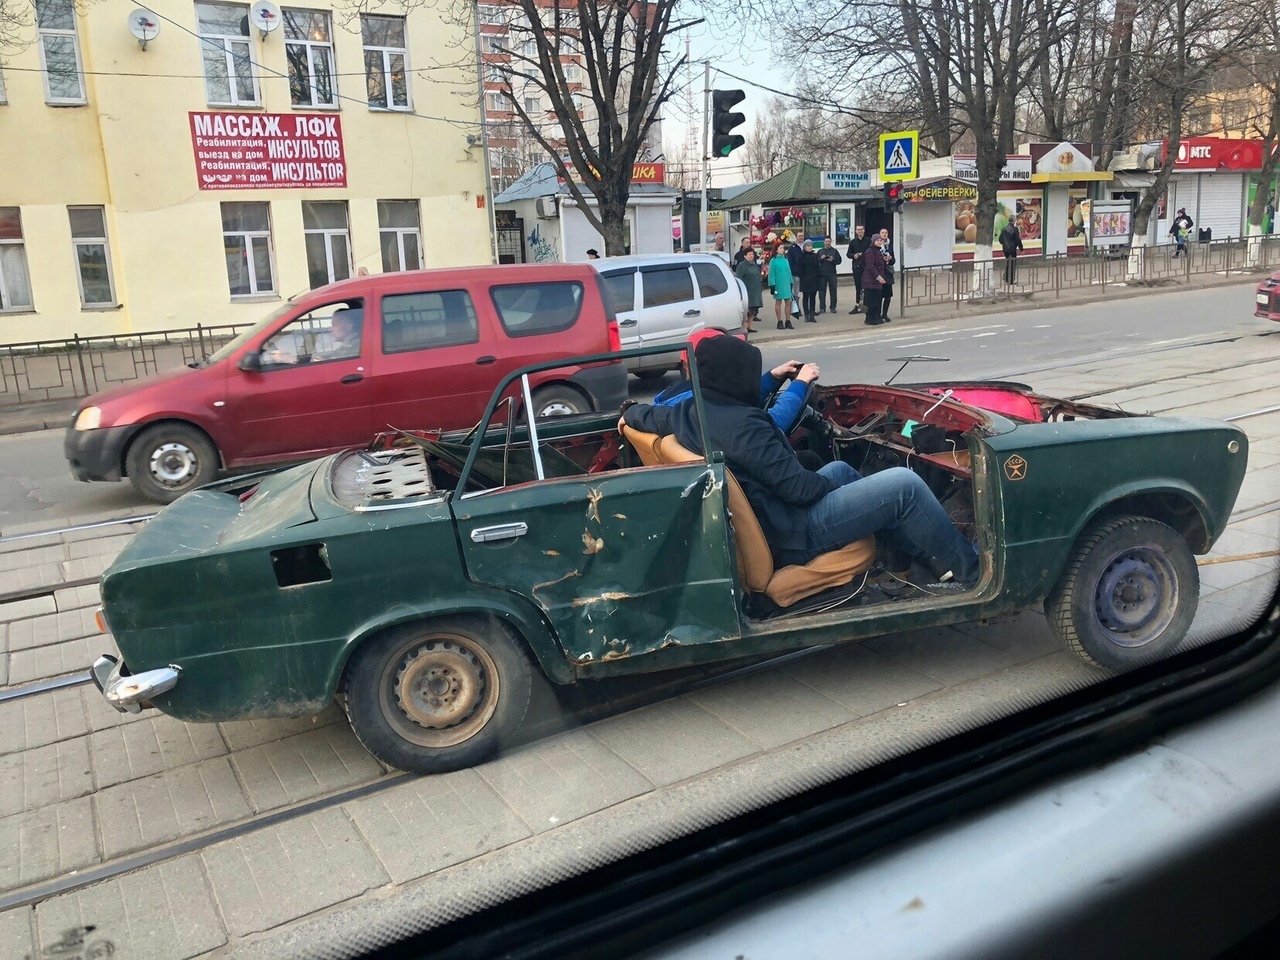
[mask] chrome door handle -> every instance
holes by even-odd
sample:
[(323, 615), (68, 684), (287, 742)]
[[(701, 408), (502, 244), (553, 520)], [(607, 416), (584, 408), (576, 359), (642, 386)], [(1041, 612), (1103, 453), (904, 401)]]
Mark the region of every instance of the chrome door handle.
[(625, 319), (619, 322), (619, 327), (632, 327), (637, 325), (638, 321), (633, 318)]
[(494, 542), (518, 538), (528, 533), (528, 526), (523, 522), (509, 523), (486, 527), (476, 528), (471, 531), (470, 536), (473, 542), (478, 543)]
[(689, 309), (684, 314), (685, 317), (693, 317), (700, 316), (700, 309)]

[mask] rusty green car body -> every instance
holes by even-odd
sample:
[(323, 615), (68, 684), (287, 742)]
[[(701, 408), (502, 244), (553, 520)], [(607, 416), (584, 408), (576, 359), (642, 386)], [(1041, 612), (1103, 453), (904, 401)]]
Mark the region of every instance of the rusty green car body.
[[(695, 463), (644, 467), (618, 437), (615, 415), (566, 418), (513, 429), (499, 421), (508, 382), (494, 395), (483, 428), (466, 435), (383, 436), (374, 446), (268, 474), (228, 480), (187, 495), (149, 522), (105, 573), (102, 583), (105, 617), (123, 656), (114, 678), (174, 667), (177, 681), (146, 703), (185, 721), (212, 721), (318, 712), (334, 699), (356, 654), (380, 634), (440, 618), (472, 616), (502, 624), (549, 679), (559, 684), (745, 657), (1005, 614), (1042, 604), (1061, 577), (1083, 535), (1109, 516), (1148, 517), (1176, 531), (1193, 553), (1205, 553), (1225, 528), (1246, 468), (1247, 441), (1240, 429), (1214, 420), (1136, 416), (1037, 396), (1021, 385), (997, 385), (1035, 414), (1009, 417), (961, 403), (965, 385), (940, 402), (939, 389), (859, 386), (819, 387), (811, 404), (844, 456), (859, 455), (862, 467), (908, 463), (966, 507), (984, 568), (977, 588), (961, 595), (758, 618), (751, 614), (736, 565), (723, 462), (717, 453)], [(947, 454), (912, 453), (900, 430), (911, 419), (938, 426), (953, 441)], [(888, 414), (888, 429), (857, 433), (870, 410)]]

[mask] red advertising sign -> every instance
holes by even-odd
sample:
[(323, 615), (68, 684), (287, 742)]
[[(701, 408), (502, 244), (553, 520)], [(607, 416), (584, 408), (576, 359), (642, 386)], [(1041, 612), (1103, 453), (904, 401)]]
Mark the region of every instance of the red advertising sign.
[(346, 187), (347, 179), (340, 118), (336, 115), (265, 114), (261, 113), (190, 112), (189, 116), (199, 188), (203, 190)]
[[(1187, 170), (1226, 170), (1231, 171), (1260, 170), (1262, 165), (1262, 141), (1208, 137), (1189, 137), (1180, 141), (1174, 169)], [(1166, 153), (1168, 148), (1167, 140), (1165, 146)]]
[[(633, 167), (631, 182), (635, 184), (663, 184), (665, 176), (665, 162), (636, 162)], [(570, 162), (566, 159), (565, 164), (575, 182), (581, 183), (582, 179)], [(565, 182), (564, 177), (558, 177), (559, 182)]]

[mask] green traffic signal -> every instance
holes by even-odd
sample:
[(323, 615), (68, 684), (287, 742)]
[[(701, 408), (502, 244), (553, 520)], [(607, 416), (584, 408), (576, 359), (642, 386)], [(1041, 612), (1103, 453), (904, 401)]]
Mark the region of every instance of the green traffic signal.
[(733, 90), (712, 90), (712, 111), (711, 126), (713, 134), (712, 147), (712, 155), (718, 157), (727, 157), (733, 150), (745, 145), (745, 138), (740, 135), (730, 135), (733, 129), (745, 122), (745, 115), (738, 112), (731, 112), (731, 108), (745, 98), (745, 91), (738, 89)]

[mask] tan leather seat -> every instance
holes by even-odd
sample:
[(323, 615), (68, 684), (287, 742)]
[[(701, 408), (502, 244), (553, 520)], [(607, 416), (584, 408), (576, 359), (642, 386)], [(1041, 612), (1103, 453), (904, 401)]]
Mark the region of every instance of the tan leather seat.
[[(869, 536), (835, 551), (820, 555), (804, 565), (791, 565), (775, 570), (772, 554), (758, 520), (744, 492), (730, 471), (725, 469), (728, 492), (728, 506), (734, 537), (740, 581), (750, 593), (763, 593), (780, 607), (788, 607), (805, 598), (848, 582), (870, 568), (875, 558), (875, 538)], [(671, 464), (700, 461), (705, 459), (683, 447), (674, 436), (659, 437), (623, 426), (623, 436), (634, 447), (645, 465)]]

